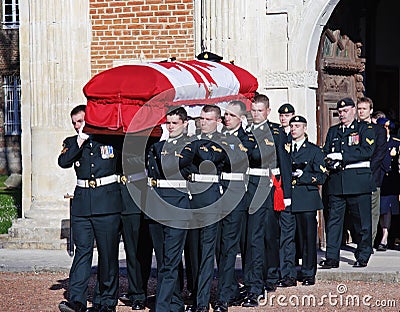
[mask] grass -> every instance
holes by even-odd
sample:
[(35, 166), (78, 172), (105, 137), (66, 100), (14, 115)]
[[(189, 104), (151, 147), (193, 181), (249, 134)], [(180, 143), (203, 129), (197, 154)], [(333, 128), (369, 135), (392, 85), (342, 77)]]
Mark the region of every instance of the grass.
[(6, 234), (11, 226), (13, 221), (14, 220), (21, 216), (21, 206), (22, 196), (21, 189), (8, 189), (4, 184), (5, 180), (9, 177), (6, 175), (0, 175), (0, 234)]

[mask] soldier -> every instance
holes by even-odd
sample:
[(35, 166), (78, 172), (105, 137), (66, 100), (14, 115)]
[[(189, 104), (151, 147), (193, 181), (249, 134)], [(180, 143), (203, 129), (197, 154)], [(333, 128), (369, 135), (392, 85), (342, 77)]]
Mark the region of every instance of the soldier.
[(194, 294), (196, 297), (193, 306), (188, 306), (186, 311), (191, 311), (204, 312), (209, 310), (210, 292), (214, 269), (214, 260), (218, 221), (222, 214), (221, 207), (217, 202), (220, 198), (222, 193), (222, 187), (218, 180), (220, 176), (226, 160), (226, 154), (221, 146), (222, 136), (217, 130), (217, 126), (221, 121), (221, 112), (218, 106), (210, 105), (206, 105), (201, 109), (200, 120), (200, 125), (201, 133), (192, 143), (192, 147), (194, 154), (194, 164), (196, 167), (196, 173), (192, 175), (192, 182), (189, 188), (192, 195), (191, 206), (193, 209), (193, 219), (198, 220), (198, 224), (193, 226), (199, 228), (197, 241), (192, 237), (189, 247), (199, 251), (199, 267), (192, 272), (197, 272), (197, 276), (194, 276)]
[(371, 99), (367, 97), (363, 97), (357, 101), (357, 111), (359, 120), (368, 123), (372, 126), (375, 133), (376, 138), (375, 147), (374, 151), (371, 157), (371, 169), (376, 187), (376, 191), (372, 192), (371, 202), (372, 226), (372, 245), (374, 245), (380, 213), (380, 189), (384, 175), (386, 171), (383, 160), (384, 160), (387, 149), (386, 131), (381, 127), (377, 125), (372, 123), (371, 116), (373, 112), (373, 103)]
[(118, 262), (121, 203), (120, 188), (118, 182), (118, 168), (121, 146), (116, 146), (114, 142), (123, 143), (117, 138), (106, 136), (101, 137), (83, 133), (85, 111), (86, 105), (79, 105), (71, 111), (71, 120), (78, 135), (66, 138), (63, 144), (63, 149), (58, 159), (59, 167), (68, 168), (74, 166), (77, 178), (77, 182), (72, 203), (71, 214), (71, 227), (76, 248), (74, 259), (71, 268), (69, 278), (69, 302), (64, 301), (59, 304), (59, 309), (63, 312), (86, 311), (88, 283), (90, 277), (94, 243), (95, 237), (98, 251), (98, 277), (99, 293), (98, 298), (100, 306), (97, 311), (114, 311), (117, 303), (118, 279), (119, 268)]
[(147, 177), (145, 171), (145, 153), (148, 149), (143, 150), (143, 146), (148, 146), (158, 140), (158, 137), (136, 136), (127, 135), (124, 144), (124, 183), (121, 183), (121, 190), (123, 209), (121, 214), (122, 226), (122, 234), (126, 256), (128, 287), (128, 292), (120, 295), (119, 299), (125, 304), (131, 306), (133, 310), (141, 310), (145, 309), (148, 276), (151, 269), (152, 253), (153, 248), (151, 238), (149, 232), (147, 219), (145, 220), (141, 209), (145, 206), (145, 202), (147, 187)]
[(188, 137), (183, 133), (187, 126), (187, 114), (184, 108), (179, 107), (166, 114), (166, 126), (169, 133), (169, 138), (152, 145), (149, 151), (148, 162), (148, 172), (149, 180), (148, 203), (146, 207), (146, 213), (157, 222), (160, 232), (160, 242), (154, 242), (155, 246), (161, 243), (160, 247), (156, 248), (158, 278), (156, 300), (156, 311), (183, 311), (184, 307), (178, 273), (187, 232), (188, 223), (191, 218), (189, 198), (187, 187), (187, 181), (193, 171), (193, 152)]
[(229, 153), (230, 167), (227, 163), (221, 177), (225, 195), (222, 199), (222, 205), (234, 208), (231, 212), (220, 221), (218, 233), (217, 250), (217, 256), (219, 276), (217, 291), (217, 300), (214, 306), (214, 312), (224, 312), (228, 311), (228, 305), (240, 304), (238, 284), (235, 278), (235, 264), (238, 246), (241, 232), (237, 230), (242, 227), (242, 221), (246, 216), (246, 187), (244, 179), (246, 171), (248, 167), (248, 156), (254, 148), (255, 144), (254, 138), (250, 137), (244, 130), (242, 126), (242, 121), (246, 113), (246, 105), (241, 101), (232, 101), (227, 106), (224, 113), (225, 135), (224, 142), (227, 143), (231, 152)]
[[(279, 115), (279, 119), (281, 126), (282, 126), (287, 137), (291, 137), (290, 136), (290, 127), (289, 122), (291, 119), (295, 114), (295, 110), (293, 106), (289, 103), (284, 103), (286, 104), (281, 105), (278, 110)], [(288, 138), (288, 142), (289, 141), (291, 140)]]
[(281, 243), (280, 248), (282, 280), (278, 281), (278, 286), (283, 287), (295, 286), (297, 275), (295, 264), (295, 233), (297, 228), (303, 234), (300, 241), (302, 264), (301, 269), (302, 285), (309, 286), (315, 284), (315, 278), (317, 262), (317, 252), (316, 248), (317, 228), (316, 211), (323, 208), (318, 186), (324, 183), (327, 171), (325, 167), (324, 154), (320, 148), (314, 144), (309, 142), (306, 136), (307, 122), (305, 118), (301, 116), (295, 116), (290, 119), (291, 136), (293, 140), (291, 146), (292, 176), (292, 201), (291, 206), (287, 207), (281, 214)]
[[(276, 124), (269, 122), (267, 118), (270, 112), (269, 101), (267, 96), (260, 94), (254, 98), (251, 108), (253, 123), (249, 129), (254, 137), (257, 143), (251, 154), (249, 162), (251, 166), (248, 170), (249, 178), (248, 190), (249, 206), (247, 228), (247, 246), (245, 264), (244, 281), (247, 292), (247, 296), (241, 306), (248, 307), (258, 307), (258, 297), (264, 293), (263, 261), (266, 261), (267, 272), (265, 278), (267, 291), (274, 291), (279, 277), (279, 211), (290, 205), (291, 175), (289, 152), (284, 147), (285, 137), (282, 129)], [(283, 187), (283, 194), (274, 191), (282, 191)], [(275, 184), (271, 189), (271, 183)]]
[(326, 156), (327, 168), (329, 172), (329, 176), (326, 182), (328, 198), (328, 217), (326, 224), (327, 243), (326, 252), (326, 259), (320, 262), (321, 267), (327, 269), (339, 267), (339, 261), (344, 215), (347, 207), (351, 214), (358, 243), (355, 255), (354, 267), (366, 267), (372, 251), (371, 204), (371, 192), (375, 190), (370, 167), (370, 161), (375, 145), (375, 134), (371, 125), (359, 122), (355, 119), (356, 111), (355, 104), (351, 98), (345, 98), (337, 102), (337, 108), (339, 115), (340, 123), (329, 128), (323, 150)]

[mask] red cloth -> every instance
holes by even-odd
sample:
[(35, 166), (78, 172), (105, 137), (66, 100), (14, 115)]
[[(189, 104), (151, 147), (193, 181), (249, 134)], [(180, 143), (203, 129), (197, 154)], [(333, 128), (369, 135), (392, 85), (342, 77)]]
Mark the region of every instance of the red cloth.
[(277, 211), (281, 211), (285, 210), (284, 197), (283, 188), (282, 190), (281, 183), (281, 179), (278, 181), (274, 175), (272, 175), (273, 185), (275, 187), (274, 196), (274, 210)]
[[(258, 87), (257, 79), (244, 69), (228, 63), (192, 60), (180, 62), (156, 62), (137, 65), (128, 65), (116, 67), (97, 74), (84, 86), (83, 91), (87, 99), (87, 106), (85, 118), (86, 123), (93, 126), (115, 131), (130, 132), (136, 132), (151, 128), (164, 122), (165, 113), (170, 106), (214, 104), (223, 101), (246, 98), (251, 99)], [(250, 108), (250, 100), (245, 104)]]

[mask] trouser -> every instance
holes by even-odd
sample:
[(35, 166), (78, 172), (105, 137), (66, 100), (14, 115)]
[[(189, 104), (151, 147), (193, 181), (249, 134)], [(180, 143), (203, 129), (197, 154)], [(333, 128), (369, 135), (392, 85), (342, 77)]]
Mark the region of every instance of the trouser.
[(98, 264), (97, 281), (99, 293), (97, 299), (99, 304), (110, 306), (117, 306), (117, 298), (119, 271), (118, 258), (119, 251), (120, 227), (120, 213), (115, 214), (88, 216), (71, 216), (71, 224), (75, 246), (76, 246), (74, 259), (70, 270), (69, 279), (69, 287), (70, 295), (69, 300), (72, 302), (76, 301), (80, 302), (86, 306), (89, 279), (91, 274), (91, 270), (93, 254), (94, 240), (96, 240), (98, 255)]
[(282, 278), (290, 277), (291, 278), (296, 278), (297, 276), (296, 268), (295, 264), (296, 248), (295, 240), (296, 226), (296, 216), (292, 212), (288, 211), (282, 211), (280, 215), (280, 226), (281, 230), (280, 241), (280, 249), (279, 247), (280, 255), (280, 266), (281, 274)]
[(269, 201), (266, 212), (265, 221), (265, 229), (264, 244), (265, 248), (264, 253), (264, 264), (263, 273), (264, 281), (271, 283), (276, 283), (280, 276), (279, 268), (280, 266), (280, 258), (279, 254), (280, 244), (280, 212), (275, 211), (273, 207), (273, 197), (272, 193), (266, 201), (270, 200)]
[(238, 284), (235, 277), (235, 267), (237, 252), (238, 252), (239, 242), (241, 235), (241, 227), (242, 221), (246, 213), (246, 199), (244, 196), (240, 202), (231, 213), (222, 219), (219, 223), (218, 231), (219, 235), (218, 235), (216, 252), (217, 258), (219, 277), (217, 291), (217, 300), (228, 303), (231, 298), (236, 296), (235, 292), (235, 288), (238, 288)]
[(316, 211), (308, 211), (306, 212), (299, 212), (294, 214), (296, 219), (296, 226), (302, 234), (300, 243), (302, 252), (301, 255), (302, 260), (301, 273), (302, 278), (314, 278), (316, 273), (317, 259), (317, 221), (316, 217), (317, 213)]
[(141, 262), (139, 260), (139, 254), (144, 251), (139, 251), (138, 247), (139, 243), (139, 233), (142, 218), (140, 214), (128, 214), (126, 215), (121, 215), (122, 225), (122, 234), (124, 243), (124, 247), (126, 255), (127, 274), (128, 284), (128, 296), (131, 301), (140, 300), (144, 300), (146, 299), (143, 282)]
[(371, 193), (366, 194), (348, 195), (329, 195), (329, 217), (326, 227), (327, 235), (326, 258), (333, 259), (339, 261), (340, 257), (340, 249), (342, 237), (343, 223), (345, 211), (347, 206), (351, 215), (358, 244), (355, 253), (355, 259), (363, 261), (367, 263), (372, 252), (372, 239), (371, 216)]
[(372, 246), (374, 245), (375, 237), (376, 239), (377, 229), (380, 217), (380, 187), (376, 187), (376, 191), (372, 192), (371, 201), (371, 206), (372, 226)]
[(156, 298), (156, 311), (184, 311), (184, 304), (181, 293), (182, 291), (179, 278), (179, 270), (182, 258), (182, 254), (186, 238), (187, 229), (178, 229), (166, 226), (162, 226), (164, 239), (163, 253), (163, 257), (160, 269), (158, 271), (158, 281), (159, 287), (157, 287), (158, 291)]
[(218, 223), (215, 223), (204, 227), (200, 229), (199, 238), (200, 249), (199, 268), (197, 281), (196, 298), (196, 305), (199, 307), (209, 307), (211, 285), (214, 273), (214, 263), (215, 249), (216, 239), (217, 233)]

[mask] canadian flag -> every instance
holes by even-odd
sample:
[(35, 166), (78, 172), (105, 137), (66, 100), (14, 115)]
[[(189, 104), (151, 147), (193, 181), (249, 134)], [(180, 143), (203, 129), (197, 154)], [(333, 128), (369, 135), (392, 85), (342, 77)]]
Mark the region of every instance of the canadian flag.
[(93, 77), (84, 87), (83, 91), (87, 99), (87, 105), (85, 119), (87, 124), (94, 127), (103, 128), (113, 131), (131, 132), (137, 132), (152, 128), (163, 123), (165, 114), (168, 108), (172, 106), (194, 106), (208, 104), (215, 104), (236, 99), (251, 99), (258, 87), (257, 79), (244, 69), (229, 63), (193, 60), (194, 61), (154, 62), (137, 65), (126, 65), (113, 68), (100, 73)]

